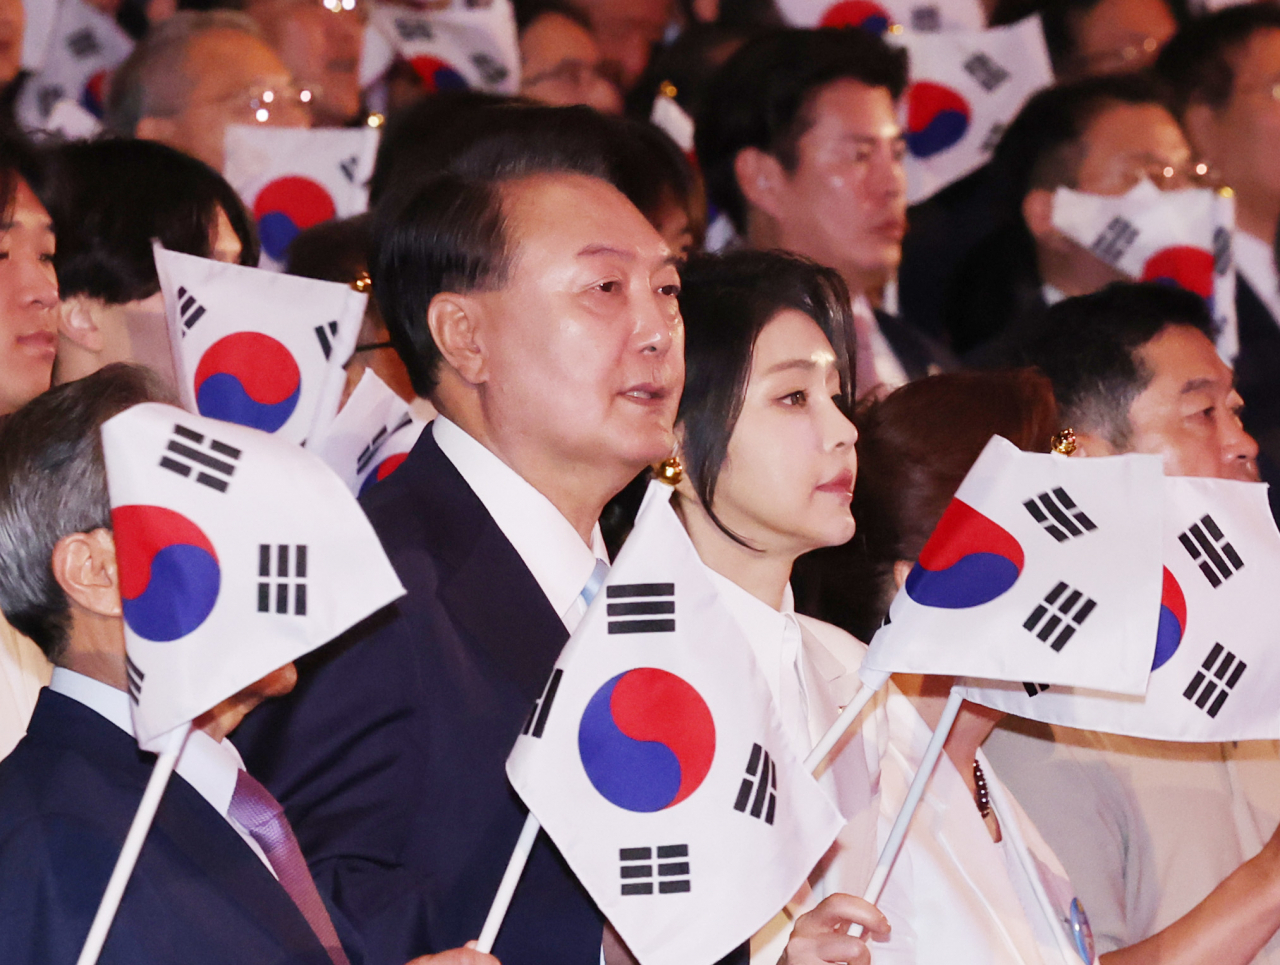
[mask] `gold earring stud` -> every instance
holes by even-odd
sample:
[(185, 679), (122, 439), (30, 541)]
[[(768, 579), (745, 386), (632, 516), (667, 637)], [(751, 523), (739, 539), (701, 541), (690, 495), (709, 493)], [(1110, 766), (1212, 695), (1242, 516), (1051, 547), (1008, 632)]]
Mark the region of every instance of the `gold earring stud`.
[(1077, 442), (1076, 435), (1073, 428), (1068, 427), (1054, 434), (1051, 444), (1052, 451), (1064, 455), (1070, 455), (1077, 450)]
[(679, 484), (683, 477), (684, 467), (678, 456), (673, 455), (662, 461), (654, 470), (657, 479), (673, 487)]

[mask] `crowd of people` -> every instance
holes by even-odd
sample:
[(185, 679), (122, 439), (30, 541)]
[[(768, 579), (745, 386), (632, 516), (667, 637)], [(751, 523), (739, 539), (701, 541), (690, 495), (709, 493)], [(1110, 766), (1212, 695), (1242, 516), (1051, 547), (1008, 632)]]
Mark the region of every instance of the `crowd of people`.
[[(249, 267), (264, 259), (254, 215), (222, 174), (230, 125), (380, 129), (367, 213), (306, 227), (289, 244), (285, 271), (372, 293), (347, 371), (347, 395), (372, 371), (429, 424), (399, 468), (360, 496), (406, 595), (341, 637), (198, 717), (99, 960), (129, 964), (622, 965), (636, 960), (545, 833), (538, 836), (491, 954), (473, 947), (527, 815), (504, 764), (659, 466), (676, 487), (671, 503), (760, 668), (796, 756), (803, 758), (855, 694), (865, 649), (966, 474), (994, 434), (1029, 452), (1159, 455), (1166, 475), (1280, 482), (1280, 6), (1153, 0), (982, 0), (989, 27), (1039, 15), (1055, 79), (1010, 117), (988, 162), (910, 207), (905, 164), (916, 122), (903, 115), (913, 65), (891, 30), (797, 27), (764, 0), (432, 0), (403, 9), (509, 14), (520, 79), (507, 93), (448, 83), (402, 56), (373, 79), (361, 70), (377, 8), (362, 0), (90, 0), (137, 43), (106, 79), (98, 135), (80, 140), (33, 129), (18, 106), (38, 76), (22, 68), (23, 4), (0, 3), (0, 568), (0, 962), (52, 965), (75, 962), (153, 765), (132, 736), (122, 596), (99, 429), (131, 405), (177, 401), (170, 328), (152, 247)], [(819, 780), (849, 823), (799, 893), (725, 962), (1067, 965), (1246, 965), (1280, 960), (1280, 742), (1176, 744), (1031, 723), (965, 702), (882, 898), (866, 903), (865, 773), (879, 774), (880, 822), (897, 812), (954, 680), (899, 675), (864, 713), (860, 760), (834, 755)], [(1134, 279), (1063, 229), (1062, 197), (1120, 197), (1146, 181), (1165, 193), (1209, 186), (1234, 198), (1234, 229), (1216, 256), (1234, 280), (1234, 310), (1178, 285)], [(687, 144), (656, 124), (655, 97), (684, 113)]]

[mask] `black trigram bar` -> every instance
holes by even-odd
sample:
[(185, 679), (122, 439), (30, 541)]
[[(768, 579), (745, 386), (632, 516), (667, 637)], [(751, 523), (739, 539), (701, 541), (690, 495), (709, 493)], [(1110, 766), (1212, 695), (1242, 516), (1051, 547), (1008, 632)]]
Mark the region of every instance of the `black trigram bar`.
[(338, 329), (338, 322), (335, 320), (323, 325), (315, 326), (314, 331), (320, 344), (323, 353), (326, 360), (330, 359), (333, 349), (333, 341), (336, 337)]
[(734, 806), (735, 811), (746, 813), (750, 803), (750, 816), (754, 818), (763, 818), (767, 824), (773, 825), (776, 811), (776, 763), (766, 751), (758, 743), (754, 743), (750, 753), (745, 776), (740, 786)]
[(207, 310), (192, 296), (185, 287), (180, 286), (178, 290), (179, 316), (184, 336), (201, 319)]
[(1024, 622), (1023, 627), (1042, 641), (1049, 642), (1052, 636), (1051, 648), (1056, 652), (1061, 650), (1096, 608), (1096, 602), (1079, 591), (1070, 587), (1064, 582), (1058, 582)]
[(376, 456), (388, 437), (408, 425), (412, 420), (412, 415), (407, 414), (393, 427), (389, 429), (384, 425), (378, 431), (361, 452), (357, 460), (357, 474), (364, 473)]
[(1076, 504), (1063, 488), (1057, 487), (1050, 492), (1045, 492), (1022, 503), (1030, 514), (1054, 539), (1061, 543), (1097, 529), (1096, 525)]
[(686, 844), (664, 846), (621, 848), (619, 852), (620, 863), (621, 895), (653, 895), (656, 876), (658, 894), (687, 893), (691, 891), (689, 848)]
[(166, 447), (166, 454), (162, 455), (159, 466), (188, 479), (192, 472), (196, 473), (194, 481), (224, 494), (242, 453), (239, 449), (212, 438), (207, 439), (203, 434), (179, 424), (175, 424), (173, 434)]
[(1183, 696), (1192, 701), (1212, 718), (1216, 717), (1226, 700), (1246, 669), (1247, 664), (1228, 651), (1219, 643), (1215, 642), (1208, 655), (1184, 691)]
[(76, 59), (84, 59), (101, 53), (102, 48), (99, 40), (91, 28), (85, 27), (70, 34), (66, 40), (66, 46)]
[[(305, 616), (307, 612), (307, 589), (305, 581), (307, 577), (308, 549), (306, 545), (272, 544), (259, 544), (259, 581), (257, 589), (257, 610), (264, 613), (272, 611), (273, 587), (274, 591), (274, 612), (287, 615), (290, 611), (290, 588), (293, 592), (293, 615)], [(274, 560), (275, 565), (274, 574), (272, 566)], [(272, 584), (273, 575), (276, 581)]]
[(1089, 250), (1107, 264), (1114, 265), (1119, 261), (1138, 236), (1138, 229), (1124, 217), (1116, 215), (1090, 245)]
[(137, 704), (140, 699), (140, 695), (145, 675), (126, 654), (127, 687), (129, 695), (133, 703)]
[(1180, 542), (1214, 589), (1243, 568), (1243, 561), (1231, 543), (1226, 540), (1223, 533), (1211, 516), (1207, 514), (1178, 537)]
[(988, 92), (993, 91), (1010, 78), (1010, 73), (985, 53), (975, 53), (964, 62), (963, 68), (974, 80)]
[(1029, 697), (1033, 697), (1047, 690), (1050, 685), (1041, 683), (1040, 684), (1028, 682), (1024, 682), (1023, 686)]
[(557, 667), (552, 673), (541, 696), (536, 700), (521, 734), (538, 738), (542, 736), (552, 704), (564, 672)]
[(359, 162), (358, 156), (352, 155), (339, 163), (339, 167), (342, 173), (349, 183), (354, 183), (356, 178)]
[[(650, 584), (619, 584), (606, 586), (607, 600), (625, 600), (629, 602), (608, 602), (607, 609), (609, 634), (657, 632), (675, 632), (674, 583), (654, 583)], [(652, 618), (664, 614), (670, 614), (671, 618)]]

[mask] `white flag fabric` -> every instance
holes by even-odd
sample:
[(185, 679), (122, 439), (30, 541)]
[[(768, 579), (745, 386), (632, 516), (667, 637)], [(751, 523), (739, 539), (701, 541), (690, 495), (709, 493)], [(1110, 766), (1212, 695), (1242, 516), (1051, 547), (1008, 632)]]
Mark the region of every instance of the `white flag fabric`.
[[(393, 453), (387, 450), (388, 445), (401, 445), (408, 434), (402, 430), (410, 430), (414, 442), (425, 424), (413, 418), (408, 404), (395, 393), (370, 369), (366, 369), (356, 387), (324, 433), (308, 442), (308, 448), (322, 458), (338, 475), (353, 493), (360, 494), (371, 477), (375, 480), (388, 476), (399, 463), (388, 463)], [(387, 463), (381, 477), (377, 472)]]
[(666, 133), (681, 150), (691, 157), (695, 155), (695, 121), (673, 97), (661, 92), (655, 98), (650, 116), (650, 122)]
[(520, 63), (514, 12), (510, 0), (447, 0), (429, 10), (417, 10), (391, 3), (374, 3), (370, 19), (370, 28), (382, 34), (401, 57), (415, 69), (429, 92), (465, 89), (477, 89), (512, 95), (519, 91)]
[(194, 718), (275, 669), (317, 648), (404, 592), (368, 520), (344, 485), (315, 455), (258, 431), (195, 416), (171, 405), (145, 404), (130, 409), (103, 425), (102, 434), (120, 579), (135, 734), (144, 749), (159, 750), (168, 731)]
[(887, 32), (898, 33), (905, 29), (920, 32), (957, 31), (980, 31), (986, 27), (985, 13), (979, 0), (777, 0), (777, 7), (784, 20), (791, 26), (810, 28), (819, 27), (856, 27), (881, 35)]
[(57, 136), (66, 141), (91, 139), (101, 133), (103, 126), (100, 120), (74, 100), (63, 98), (54, 104), (43, 126), (43, 131)]
[(1234, 196), (1204, 188), (1161, 191), (1147, 178), (1120, 196), (1091, 195), (1060, 186), (1054, 194), (1053, 225), (1113, 268), (1137, 280), (1171, 282), (1202, 296), (1209, 305), (1218, 329), (1217, 345), (1224, 358), (1232, 361), (1239, 350), (1235, 310), (1235, 274), (1232, 247), (1235, 219)]
[(336, 413), (345, 381), (343, 366), (352, 354), (368, 296), (344, 285), (204, 259), (164, 249), (156, 243), (155, 254), (183, 406), (194, 413), (267, 431), (299, 444), (324, 431)]
[(1093, 687), (1121, 693), (1140, 693), (1145, 689), (1155, 645), (1161, 586), (1161, 463), (1157, 456), (1131, 455), (1086, 459), (1023, 452), (1001, 437), (994, 435), (962, 483), (891, 606), (887, 620), (873, 638), (864, 665), (867, 670), (969, 676), (1011, 681), (1036, 680)]
[(642, 965), (711, 965), (753, 935), (794, 895), (844, 825), (840, 814), (792, 751), (748, 642), (718, 594), (669, 502), (671, 488), (654, 481), (646, 495), (634, 529), (591, 607), (565, 648), (507, 763), (510, 780), (597, 904)]
[(987, 163), (1007, 126), (1034, 93), (1055, 81), (1039, 17), (1034, 15), (1011, 25), (984, 30), (940, 33), (903, 32), (890, 40), (906, 48), (910, 56), (910, 85), (903, 100), (909, 204), (918, 203)]
[(16, 113), (22, 127), (29, 130), (43, 129), (55, 104), (64, 97), (75, 100), (96, 116), (101, 117), (106, 82), (111, 71), (126, 59), (133, 49), (133, 41), (112, 18), (81, 0), (60, 0), (60, 5), (51, 30), (41, 69), (23, 85), (16, 107)]
[(279, 128), (254, 125), (230, 125), (226, 131), (224, 175), (243, 200), (256, 221), (262, 246), (262, 267), (279, 268), (284, 266), (289, 244), (300, 231), (334, 218), (347, 218), (368, 210), (368, 181), (371, 174), (380, 134), (374, 128), (330, 129)]
[(58, 0), (23, 0), (25, 23), (22, 38), (22, 53), (21, 64), (23, 69), (37, 73), (43, 66), (60, 5)]
[(1009, 686), (974, 682), (964, 690), (967, 699), (1025, 717), (1092, 730), (1156, 739), (1200, 742), (1280, 738), (1280, 562), (1280, 538), (1269, 510), (1265, 484), (1172, 476), (1165, 480), (1164, 572), (1158, 637), (1145, 696), (1128, 697), (1028, 683)]
[(373, 459), (359, 477), (357, 495), (363, 496), (371, 487), (387, 478), (401, 466), (429, 423), (415, 417), (406, 422), (401, 422), (398, 426), (377, 448)]

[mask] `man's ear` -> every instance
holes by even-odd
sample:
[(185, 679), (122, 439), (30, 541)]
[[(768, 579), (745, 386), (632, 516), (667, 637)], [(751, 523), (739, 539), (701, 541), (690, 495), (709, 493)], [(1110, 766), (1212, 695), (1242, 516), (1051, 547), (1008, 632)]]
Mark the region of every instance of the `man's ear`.
[(59, 307), (59, 335), (84, 350), (93, 353), (100, 353), (104, 347), (104, 341), (93, 312), (90, 300), (84, 296), (76, 295), (61, 301)]
[(1101, 435), (1085, 430), (1074, 429), (1076, 447), (1069, 457), (1092, 457), (1114, 455), (1119, 454), (1117, 450)]
[(488, 381), (487, 363), (478, 324), (483, 309), (477, 297), (442, 291), (432, 299), (427, 312), (427, 323), (433, 339), (440, 351), (445, 363), (455, 370), (466, 382), (475, 385)]
[(65, 536), (56, 543), (52, 555), (52, 571), (55, 579), (73, 603), (99, 616), (119, 617), (122, 612), (115, 547), (112, 533), (103, 527), (87, 533), (75, 533)]
[(1030, 233), (1040, 243), (1051, 243), (1061, 238), (1061, 233), (1053, 224), (1052, 216), (1053, 212), (1054, 192), (1040, 188), (1032, 188), (1024, 197), (1021, 208), (1024, 221)]
[(777, 220), (783, 213), (784, 199), (782, 193), (788, 181), (787, 174), (781, 163), (772, 155), (757, 148), (749, 147), (739, 151), (734, 160), (734, 170), (739, 189), (750, 206), (755, 207)]

